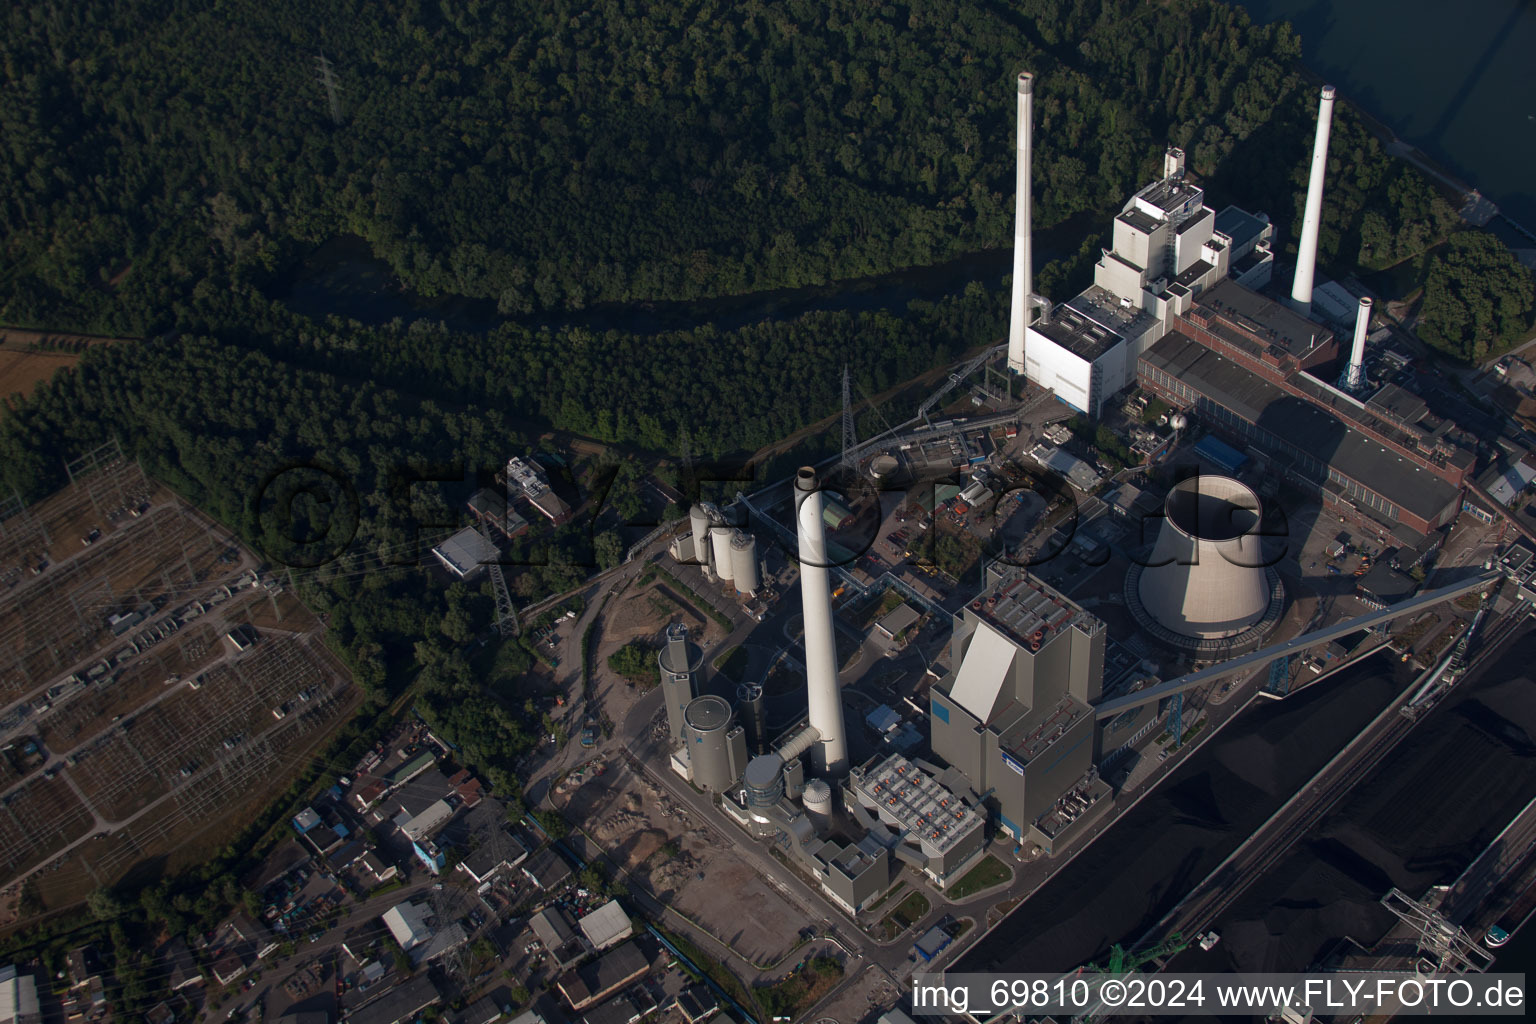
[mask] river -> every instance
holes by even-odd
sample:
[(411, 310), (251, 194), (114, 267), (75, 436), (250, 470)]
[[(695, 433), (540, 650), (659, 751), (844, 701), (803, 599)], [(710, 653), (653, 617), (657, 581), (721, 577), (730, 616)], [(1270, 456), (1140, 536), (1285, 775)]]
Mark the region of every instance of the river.
[(1536, 229), (1536, 32), (1536, 5), (1526, 0), (1480, 0), (1450, 5), (1443, 0), (1351, 0), (1346, 4), (1316, 0), (1236, 0), (1259, 22), (1289, 20), (1301, 35), (1304, 63), (1336, 84), (1347, 99), (1392, 128), (1397, 135), (1497, 203), (1505, 214), (1531, 231)]

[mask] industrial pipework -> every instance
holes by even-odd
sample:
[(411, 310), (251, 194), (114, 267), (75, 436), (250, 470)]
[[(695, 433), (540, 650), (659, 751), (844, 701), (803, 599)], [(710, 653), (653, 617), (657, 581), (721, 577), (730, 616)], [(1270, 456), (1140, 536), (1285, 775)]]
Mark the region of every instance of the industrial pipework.
[(1302, 231), (1298, 245), (1298, 252), (1290, 305), (1298, 313), (1304, 316), (1310, 315), (1327, 159), (1335, 92), (1334, 86), (1327, 85), (1322, 88)]

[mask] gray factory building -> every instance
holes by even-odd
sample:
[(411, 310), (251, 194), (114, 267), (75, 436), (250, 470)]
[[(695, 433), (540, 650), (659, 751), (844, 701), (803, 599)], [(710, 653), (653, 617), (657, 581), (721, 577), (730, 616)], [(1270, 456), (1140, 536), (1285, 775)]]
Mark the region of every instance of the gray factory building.
[(1020, 568), (993, 566), (988, 588), (960, 612), (951, 643), (951, 670), (931, 691), (932, 751), (963, 775), (1010, 835), (1023, 841), (1036, 819), (1051, 811), (1060, 797), (1076, 786), (1093, 767), (1095, 727), (1092, 704), (1101, 694), (1106, 634), (1104, 623)]
[(876, 840), (866, 836), (856, 843), (839, 843), (833, 840), (813, 841), (805, 850), (823, 891), (850, 914), (856, 914), (887, 891), (893, 878), (890, 852)]
[(986, 843), (985, 818), (922, 765), (896, 753), (868, 767), (853, 769), (848, 785), (850, 812), (875, 835), (887, 835), (897, 858), (916, 867), (942, 890), (983, 855)]

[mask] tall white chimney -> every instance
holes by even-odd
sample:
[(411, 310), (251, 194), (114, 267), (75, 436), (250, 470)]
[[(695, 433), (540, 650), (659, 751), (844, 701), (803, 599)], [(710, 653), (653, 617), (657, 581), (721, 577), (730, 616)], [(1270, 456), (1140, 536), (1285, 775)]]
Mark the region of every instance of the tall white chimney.
[(1353, 344), (1344, 382), (1346, 390), (1353, 391), (1357, 390), (1365, 384), (1364, 371), (1364, 357), (1373, 304), (1373, 300), (1364, 296), (1359, 301), (1353, 339)]
[(1317, 249), (1322, 207), (1324, 182), (1327, 165), (1327, 154), (1335, 95), (1335, 86), (1327, 85), (1322, 88), (1303, 224), (1298, 246), (1297, 260), (1290, 305), (1297, 312), (1305, 316), (1310, 315)]
[(811, 746), (812, 768), (817, 774), (834, 777), (844, 775), (848, 768), (848, 755), (835, 651), (829, 579), (829, 562), (823, 515), (823, 501), (814, 468), (802, 466), (795, 477), (795, 491), (809, 718), (807, 723), (818, 732), (820, 738)]
[(1033, 75), (1027, 71), (1018, 75), (1017, 110), (1016, 216), (1011, 309), (1008, 350), (1008, 368), (1019, 375), (1025, 372), (1025, 332), (1032, 293), (1031, 210), (1032, 106)]

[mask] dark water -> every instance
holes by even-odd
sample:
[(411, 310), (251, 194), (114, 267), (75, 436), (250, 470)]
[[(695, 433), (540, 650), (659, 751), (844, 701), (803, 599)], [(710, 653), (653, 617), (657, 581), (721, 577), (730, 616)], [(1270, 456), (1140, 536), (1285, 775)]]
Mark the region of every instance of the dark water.
[(1530, 230), (1536, 230), (1536, 5), (1526, 0), (1477, 0), (1453, 4), (1442, 0), (1237, 0), (1259, 22), (1289, 20), (1301, 35), (1305, 63), (1337, 84), (1345, 97), (1391, 127), (1396, 134), (1496, 202), (1507, 215)]
[(1066, 970), (1103, 955), (1111, 943), (1132, 940), (1153, 924), (1278, 808), (1408, 683), (1399, 663), (1375, 657), (1285, 701), (1255, 703), (1022, 906), (952, 969), (959, 971), (1044, 972)]
[[(581, 310), (530, 316), (510, 316), (499, 313), (494, 301), (461, 297), (427, 298), (402, 287), (385, 262), (374, 257), (365, 239), (345, 235), (323, 244), (295, 270), (277, 294), (293, 311), (318, 320), (333, 315), (371, 325), (428, 319), (463, 332), (485, 332), (509, 321), (549, 329), (580, 327), (595, 331), (618, 330), (634, 334), (653, 334), (711, 324), (723, 331), (765, 320), (792, 320), (810, 312), (903, 309), (914, 299), (932, 300), (955, 293), (974, 280), (989, 290), (1000, 291), (1011, 268), (1012, 248), (977, 252), (940, 264), (822, 286), (767, 291), (700, 301), (614, 303), (600, 304)], [(1052, 253), (1037, 248), (1042, 264)]]

